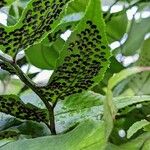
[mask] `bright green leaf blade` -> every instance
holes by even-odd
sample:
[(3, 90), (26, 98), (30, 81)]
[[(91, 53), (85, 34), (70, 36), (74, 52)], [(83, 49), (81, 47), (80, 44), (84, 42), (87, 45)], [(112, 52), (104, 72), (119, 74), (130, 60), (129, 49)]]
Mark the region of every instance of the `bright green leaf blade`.
[(14, 95), (1, 95), (0, 98), (0, 112), (1, 112), (14, 116), (14, 117), (27, 120), (31, 120), (39, 122), (43, 122), (47, 123), (48, 122), (47, 113), (43, 110), (36, 107), (30, 104), (24, 104), (20, 99), (20, 98)]
[[(87, 118), (89, 118), (95, 120), (101, 120), (104, 113), (103, 102), (105, 101), (105, 97), (99, 94), (89, 91), (88, 92), (84, 92), (79, 94), (72, 95), (68, 97), (63, 101), (60, 101), (56, 106), (55, 112), (56, 116), (56, 125), (58, 125), (59, 131), (60, 132), (61, 132), (77, 124), (78, 122), (83, 121)], [(133, 105), (139, 104), (145, 102), (150, 102), (150, 96), (133, 96), (135, 97), (129, 96), (125, 96), (127, 97), (115, 97), (114, 96), (113, 101), (116, 106), (118, 110), (121, 109), (123, 109), (129, 106), (129, 107)]]
[(106, 144), (104, 138), (104, 124), (99, 122), (100, 123), (96, 123), (91, 121), (84, 121), (86, 122), (82, 123), (76, 128), (70, 132), (66, 134), (62, 135), (57, 135), (55, 136), (38, 138), (27, 140), (22, 140), (8, 144), (7, 145), (0, 148), (0, 150), (12, 150), (12, 146), (14, 150), (21, 150), (25, 148), (25, 149), (30, 150), (61, 150), (77, 150), (81, 149), (90, 150), (102, 150), (105, 148)]
[(76, 94), (72, 96), (68, 97), (67, 97), (63, 103), (64, 106), (67, 107), (71, 109), (75, 109), (80, 111), (82, 109), (90, 108), (96, 106), (101, 105), (103, 104), (104, 96), (101, 95), (90, 91), (86, 91), (88, 92), (84, 92), (81, 94)]
[(128, 77), (137, 73), (139, 73), (143, 71), (149, 71), (150, 69), (149, 67), (131, 67), (133, 68), (128, 68), (124, 70), (123, 69), (120, 73), (114, 74), (114, 75), (109, 81), (109, 88), (112, 89), (120, 82)]
[(38, 89), (43, 96), (47, 95), (47, 99), (54, 102), (59, 99), (63, 99), (67, 96), (72, 95), (70, 94), (80, 93), (84, 90), (86, 90), (91, 87), (95, 85), (101, 81), (107, 68), (108, 68), (109, 62), (110, 52), (106, 38), (104, 24), (102, 17), (100, 4), (99, 0), (94, 1), (90, 0), (85, 16), (74, 31), (64, 47), (60, 55), (61, 56), (57, 64), (58, 68), (54, 72), (50, 80), (50, 83), (45, 87)]
[[(56, 66), (56, 62), (59, 56), (58, 50), (62, 48), (64, 44), (64, 41), (62, 40), (58, 41), (61, 43), (56, 43), (56, 41), (54, 45), (51, 46), (51, 47), (43, 45), (42, 43), (35, 45), (26, 50), (26, 53), (25, 51), (28, 60), (31, 64), (39, 68), (44, 69), (49, 69), (53, 70)], [(58, 44), (57, 46), (59, 47), (55, 48), (56, 45), (55, 44)], [(35, 56), (36, 53), (36, 58)]]
[(150, 96), (146, 95), (141, 95), (143, 96), (130, 96), (118, 97), (114, 97), (113, 101), (114, 101), (117, 108), (119, 109), (124, 108), (133, 104), (135, 104), (145, 102), (149, 102), (150, 100)]
[[(69, 22), (69, 19), (67, 23), (65, 22), (61, 24), (55, 29), (53, 33), (48, 35), (41, 43), (34, 45), (26, 50), (25, 52), (29, 62), (39, 68), (53, 70), (56, 68), (56, 63), (59, 57), (59, 54), (63, 47), (65, 43), (65, 41), (59, 36), (67, 30), (72, 30), (76, 24), (77, 23), (72, 24), (74, 23)], [(35, 57), (35, 52), (36, 54), (37, 57)], [(38, 60), (37, 58), (38, 56)]]
[(135, 123), (128, 129), (127, 134), (127, 138), (131, 138), (133, 135), (134, 134), (139, 130), (141, 129), (147, 125), (149, 125), (150, 123), (150, 122), (144, 119), (144, 120), (139, 121)]
[[(136, 95), (150, 94), (150, 72), (142, 72), (138, 74), (137, 74), (132, 77), (130, 82), (129, 85)], [(138, 66), (142, 66), (147, 67), (145, 66), (149, 67), (150, 65), (150, 38), (146, 40), (145, 41), (141, 49), (140, 55), (138, 60), (135, 65)]]
[(87, 119), (92, 119), (98, 121), (99, 121), (102, 116), (103, 110), (103, 102), (104, 98), (102, 95), (89, 91), (87, 91), (82, 93), (69, 96), (63, 101), (59, 101), (59, 102), (56, 106), (55, 110), (56, 126), (58, 127), (59, 131), (58, 130), (56, 131), (60, 132), (66, 131), (73, 126), (77, 125), (78, 123)]
[(1, 26), (0, 29), (0, 35), (1, 33), (0, 42), (0, 49), (6, 53), (12, 56), (15, 56), (18, 51), (23, 50), (37, 43), (41, 42), (44, 37), (49, 33), (55, 29), (60, 22), (60, 17), (62, 13), (65, 9), (65, 7), (69, 0), (65, 0), (64, 2), (60, 2), (59, 0), (54, 1), (50, 0), (42, 1), (35, 0), (31, 0), (28, 4), (22, 15), (22, 16), (16, 25), (8, 27), (5, 27)]

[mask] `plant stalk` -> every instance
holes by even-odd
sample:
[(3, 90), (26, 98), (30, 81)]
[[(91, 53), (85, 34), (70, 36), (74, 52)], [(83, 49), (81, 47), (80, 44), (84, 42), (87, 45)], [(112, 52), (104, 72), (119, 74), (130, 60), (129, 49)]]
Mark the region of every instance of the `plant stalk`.
[(41, 99), (45, 105), (49, 113), (49, 119), (50, 123), (46, 123), (46, 124), (50, 130), (52, 135), (56, 135), (55, 123), (54, 110), (50, 103), (45, 99), (44, 100), (44, 96), (43, 98), (36, 89), (37, 89), (36, 86), (37, 85), (33, 82), (32, 81), (21, 69), (16, 63), (16, 62), (9, 60), (0, 55), (0, 59), (5, 62), (9, 65), (15, 69), (17, 75), (23, 83), (33, 90)]

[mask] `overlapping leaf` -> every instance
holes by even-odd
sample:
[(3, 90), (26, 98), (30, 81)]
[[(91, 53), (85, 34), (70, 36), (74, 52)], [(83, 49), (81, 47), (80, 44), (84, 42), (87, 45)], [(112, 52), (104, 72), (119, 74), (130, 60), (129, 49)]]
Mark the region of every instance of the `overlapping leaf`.
[(13, 26), (7, 27), (0, 26), (0, 49), (6, 53), (13, 56), (20, 50), (27, 49), (25, 48), (29, 47), (34, 44), (39, 42), (51, 31), (58, 25), (60, 20), (58, 19), (63, 11), (66, 5), (70, 0), (60, 1), (62, 0), (51, 1), (53, 0), (46, 0), (42, 1), (36, 0), (31, 0), (28, 4), (22, 15), (22, 16), (17, 24)]
[(38, 108), (30, 104), (24, 104), (20, 99), (20, 98), (14, 95), (1, 95), (0, 98), (0, 112), (2, 112), (13, 116), (21, 119), (37, 121), (38, 122), (46, 122), (44, 123), (48, 122), (47, 113), (45, 111)]
[(109, 52), (108, 44), (106, 38), (104, 24), (102, 17), (100, 5), (100, 1), (98, 0), (94, 1), (90, 0), (85, 16), (74, 31), (61, 52), (61, 56), (57, 63), (57, 68), (54, 72), (51, 79), (49, 84), (47, 86), (36, 89), (44, 96), (46, 96), (47, 100), (56, 101), (59, 99), (63, 99), (67, 96), (77, 93), (81, 93), (82, 91), (86, 90), (97, 83), (100, 82), (109, 64), (110, 50)]
[[(65, 43), (65, 41), (60, 37), (61, 35), (62, 34), (69, 30), (71, 31), (74, 30), (75, 27), (78, 22), (83, 18), (85, 12), (86, 6), (83, 4), (89, 0), (84, 1), (84, 3), (80, 1), (78, 0), (74, 0), (68, 4), (68, 6), (59, 26), (57, 26), (57, 28), (44, 39), (43, 40), (42, 42), (32, 46), (25, 51), (27, 57), (30, 63), (34, 65), (39, 68), (46, 69), (50, 69), (48, 70), (55, 69), (56, 67), (56, 63), (59, 56), (59, 54), (63, 47)], [(36, 56), (40, 59), (36, 59), (35, 56), (35, 52), (36, 54)], [(76, 5), (77, 3), (78, 5), (78, 6)]]
[[(132, 88), (135, 93), (135, 94), (139, 95), (144, 94), (150, 94), (149, 86), (150, 82), (150, 72), (142, 72), (139, 74), (137, 74), (132, 78), (130, 83), (129, 84), (131, 88)], [(150, 43), (150, 39), (147, 39), (144, 43), (142, 48), (141, 49), (140, 55), (139, 59), (136, 64), (138, 66), (149, 67), (150, 65), (150, 47), (149, 49)]]
[(76, 128), (70, 132), (66, 134), (62, 135), (50, 136), (37, 138), (35, 139), (22, 140), (5, 145), (0, 148), (2, 150), (11, 150), (12, 148), (12, 147), (16, 150), (21, 150), (24, 148), (30, 150), (41, 150), (39, 149), (48, 150), (60, 150), (58, 149), (65, 150), (83, 150), (81, 149), (88, 150), (101, 150), (105, 148), (106, 144), (105, 140), (104, 139), (104, 124), (105, 123), (101, 122), (96, 123), (89, 120), (90, 121), (85, 121), (82, 123)]

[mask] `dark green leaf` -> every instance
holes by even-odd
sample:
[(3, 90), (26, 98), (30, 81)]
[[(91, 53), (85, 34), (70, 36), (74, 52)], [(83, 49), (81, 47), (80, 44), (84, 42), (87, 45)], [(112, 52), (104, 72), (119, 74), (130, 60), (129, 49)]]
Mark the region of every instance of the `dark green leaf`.
[[(150, 89), (149, 91), (150, 85), (150, 72), (141, 72), (141, 73), (134, 75), (131, 79), (129, 85), (136, 95), (150, 94)], [(141, 49), (140, 55), (139, 59), (135, 65), (139, 66), (148, 67), (150, 66), (150, 53), (149, 55), (150, 49), (150, 39), (147, 39), (144, 43)]]
[(47, 113), (45, 111), (38, 108), (30, 104), (24, 104), (20, 99), (20, 98), (14, 95), (2, 95), (4, 96), (0, 96), (0, 112), (2, 112), (16, 117), (22, 119), (31, 120), (39, 122), (46, 122), (44, 123), (48, 122)]
[(59, 0), (55, 1), (50, 0), (42, 1), (35, 0), (31, 0), (28, 4), (22, 15), (22, 16), (18, 22), (18, 23), (13, 26), (7, 27), (0, 27), (0, 34), (2, 35), (0, 38), (0, 49), (6, 53), (12, 56), (15, 56), (18, 51), (24, 49), (25, 49), (37, 43), (41, 42), (41, 41), (45, 36), (56, 28), (60, 21), (60, 17), (62, 13), (65, 9), (65, 7), (69, 0), (65, 0), (64, 2), (60, 2)]
[(38, 89), (42, 96), (47, 96), (47, 100), (55, 102), (59, 99), (63, 99), (67, 96), (72, 95), (70, 94), (80, 93), (84, 90), (86, 90), (91, 87), (95, 85), (101, 81), (107, 68), (108, 68), (109, 62), (110, 52), (106, 38), (104, 24), (102, 17), (100, 5), (100, 0), (94, 1), (96, 2), (90, 1), (85, 16), (79, 24), (65, 45), (63, 49), (57, 62), (57, 68), (54, 72), (50, 80), (50, 83), (46, 86)]
[(138, 21), (134, 19), (132, 22), (131, 26), (128, 32), (128, 37), (125, 43), (120, 47), (115, 50), (115, 52), (121, 52), (122, 54), (127, 56), (136, 54), (137, 52), (140, 48), (144, 41), (144, 38), (147, 32), (148, 33), (150, 30), (150, 25), (149, 27), (150, 21), (150, 16), (149, 18), (145, 18), (138, 20)]

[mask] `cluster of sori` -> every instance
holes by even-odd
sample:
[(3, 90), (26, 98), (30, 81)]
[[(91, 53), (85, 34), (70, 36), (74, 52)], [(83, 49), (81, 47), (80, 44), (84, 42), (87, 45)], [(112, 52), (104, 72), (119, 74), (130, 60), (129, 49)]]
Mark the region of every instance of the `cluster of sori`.
[(11, 130), (3, 130), (5, 131), (1, 131), (0, 134), (0, 140), (4, 139), (13, 138), (18, 138), (19, 135), (18, 132)]
[(41, 89), (37, 89), (40, 93), (41, 95), (46, 96), (48, 100), (53, 100), (56, 98), (64, 99), (67, 96), (72, 95), (70, 94), (80, 93), (84, 90), (88, 89), (94, 82), (94, 78), (104, 66), (104, 62), (108, 61), (106, 57), (106, 52), (107, 46), (103, 43), (102, 36), (99, 29), (98, 28), (92, 21), (88, 20), (86, 23), (86, 28), (80, 32), (76, 33), (75, 37), (70, 42), (68, 45), (67, 50), (69, 54), (64, 59), (64, 63), (57, 68), (51, 81), (48, 85), (48, 86), (44, 87)]
[(58, 18), (62, 12), (66, 4), (70, 0), (31, 0), (28, 5), (23, 14), (21, 19), (20, 20), (15, 26), (9, 27), (0, 27), (0, 45), (6, 54), (14, 55), (20, 50), (25, 49), (31, 45), (32, 45), (41, 39), (45, 37), (43, 36), (48, 34), (47, 33), (51, 31), (52, 27), (52, 26)]
[(39, 122), (45, 122), (49, 121), (47, 119), (47, 114), (43, 111), (36, 107), (31, 107), (27, 105), (24, 104), (21, 100), (16, 97), (14, 97), (11, 95), (9, 96), (0, 96), (0, 112), (2, 112), (16, 117), (21, 119), (32, 120)]

